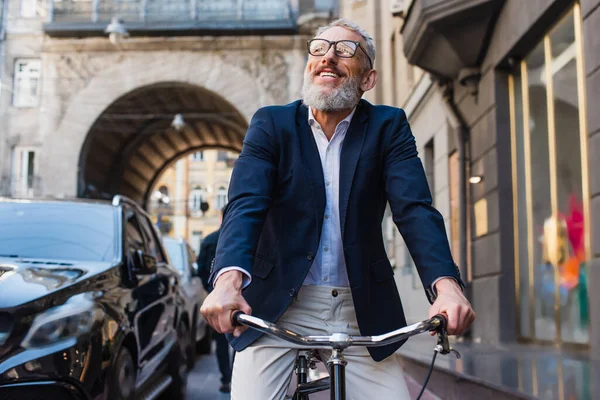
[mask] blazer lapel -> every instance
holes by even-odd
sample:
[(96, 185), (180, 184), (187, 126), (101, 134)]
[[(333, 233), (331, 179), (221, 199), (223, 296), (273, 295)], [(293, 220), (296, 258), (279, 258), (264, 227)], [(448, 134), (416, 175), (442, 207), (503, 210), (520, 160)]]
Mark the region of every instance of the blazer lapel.
[(326, 203), (326, 198), (322, 165), (317, 145), (313, 134), (308, 122), (308, 108), (300, 102), (297, 114), (297, 123), (299, 135), (300, 146), (302, 159), (307, 171), (315, 207), (315, 215), (317, 222), (319, 237), (320, 237)]
[(343, 142), (341, 154), (340, 167), (339, 198), (339, 208), (342, 238), (344, 237), (344, 233), (348, 202), (351, 191), (356, 168), (366, 135), (366, 129), (368, 125), (368, 114), (365, 106), (363, 100), (361, 100), (353, 117)]

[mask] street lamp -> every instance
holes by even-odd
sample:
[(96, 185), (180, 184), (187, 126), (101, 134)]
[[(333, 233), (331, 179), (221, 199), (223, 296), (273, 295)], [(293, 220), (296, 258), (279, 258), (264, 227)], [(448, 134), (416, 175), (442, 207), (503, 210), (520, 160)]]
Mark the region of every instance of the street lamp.
[(182, 114), (179, 113), (175, 115), (173, 120), (171, 124), (172, 127), (179, 131), (186, 125), (185, 121), (183, 118)]
[(109, 35), (109, 39), (112, 44), (117, 45), (125, 38), (129, 37), (129, 33), (125, 27), (122, 21), (117, 17), (113, 17), (110, 24), (107, 27), (104, 32)]
[(474, 175), (469, 178), (469, 182), (472, 184), (476, 184), (480, 183), (483, 179), (483, 177), (479, 175)]

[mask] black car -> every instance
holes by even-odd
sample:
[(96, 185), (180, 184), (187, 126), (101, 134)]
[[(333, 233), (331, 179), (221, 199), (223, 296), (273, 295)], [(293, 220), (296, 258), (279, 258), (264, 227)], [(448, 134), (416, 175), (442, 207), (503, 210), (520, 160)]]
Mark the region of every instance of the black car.
[[(184, 239), (171, 237), (163, 237), (163, 244), (170, 258), (172, 264), (178, 271), (180, 275), (182, 291), (185, 296), (185, 307), (188, 315), (192, 315), (192, 340), (196, 345), (196, 351), (201, 354), (206, 354), (211, 352), (211, 328), (206, 321), (200, 312), (200, 308), (208, 294), (203, 285), (198, 273), (198, 268), (194, 251)], [(190, 370), (193, 366), (193, 355), (189, 357), (190, 365)]]
[(0, 400), (92, 399), (129, 400), (156, 397), (160, 392), (165, 399), (184, 399), (187, 377), (187, 358), (190, 346), (190, 319), (185, 310), (177, 271), (171, 266), (158, 234), (144, 211), (134, 201), (118, 196), (111, 202), (51, 200), (0, 200)]

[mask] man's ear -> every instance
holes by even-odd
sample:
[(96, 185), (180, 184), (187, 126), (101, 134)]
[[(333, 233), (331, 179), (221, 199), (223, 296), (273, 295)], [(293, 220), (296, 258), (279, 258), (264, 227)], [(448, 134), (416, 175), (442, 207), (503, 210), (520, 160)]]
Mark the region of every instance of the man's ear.
[(375, 85), (377, 81), (377, 71), (373, 69), (372, 69), (367, 72), (364, 73), (361, 82), (361, 91), (366, 92), (372, 89)]

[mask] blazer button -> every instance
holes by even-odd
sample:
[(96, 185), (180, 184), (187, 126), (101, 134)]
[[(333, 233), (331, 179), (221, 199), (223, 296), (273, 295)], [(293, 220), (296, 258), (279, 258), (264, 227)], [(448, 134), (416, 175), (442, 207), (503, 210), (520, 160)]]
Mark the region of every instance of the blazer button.
[(296, 291), (293, 287), (289, 292), (289, 296), (291, 297), (295, 297), (294, 296), (296, 292)]
[(313, 253), (312, 252), (308, 252), (307, 257), (308, 261), (313, 261), (314, 257)]

